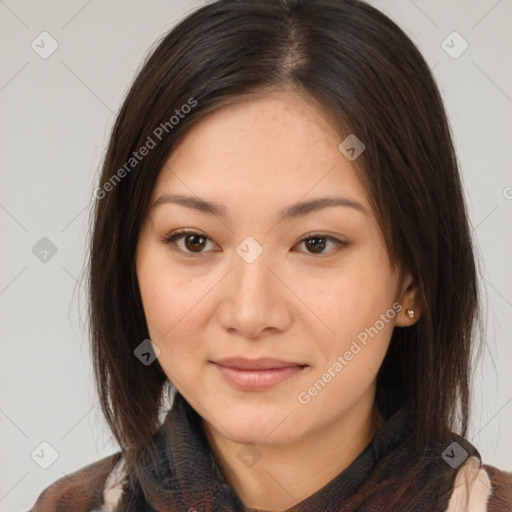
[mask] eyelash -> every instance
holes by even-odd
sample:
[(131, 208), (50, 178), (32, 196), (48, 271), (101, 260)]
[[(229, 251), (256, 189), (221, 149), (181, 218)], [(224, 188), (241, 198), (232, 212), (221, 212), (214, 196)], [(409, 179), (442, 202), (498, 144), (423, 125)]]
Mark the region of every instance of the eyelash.
[[(176, 246), (175, 242), (184, 238), (189, 235), (196, 235), (207, 238), (208, 242), (212, 240), (204, 234), (199, 232), (184, 230), (173, 233), (162, 240), (166, 245), (174, 244), (177, 250), (181, 252), (188, 257), (196, 257), (208, 251), (193, 252), (181, 249)], [(340, 248), (348, 245), (348, 244), (334, 237), (320, 233), (309, 233), (307, 236), (299, 241), (300, 244), (312, 239), (317, 238), (324, 239), (332, 242)], [(305, 252), (310, 255), (316, 255), (320, 256), (325, 255), (330, 251), (317, 253), (306, 251), (300, 251)]]

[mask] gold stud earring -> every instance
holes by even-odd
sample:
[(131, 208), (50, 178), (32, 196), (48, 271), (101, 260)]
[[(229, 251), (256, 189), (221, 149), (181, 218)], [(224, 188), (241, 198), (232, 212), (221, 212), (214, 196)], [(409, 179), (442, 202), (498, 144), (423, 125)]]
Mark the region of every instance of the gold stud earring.
[(409, 309), (405, 311), (407, 312), (406, 313), (409, 318), (409, 319), (413, 319), (415, 314), (414, 310)]

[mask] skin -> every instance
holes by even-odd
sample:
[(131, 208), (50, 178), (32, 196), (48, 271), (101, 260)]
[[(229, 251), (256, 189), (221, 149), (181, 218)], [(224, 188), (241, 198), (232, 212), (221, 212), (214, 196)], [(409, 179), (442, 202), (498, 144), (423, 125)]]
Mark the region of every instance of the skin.
[[(386, 353), (394, 326), (408, 326), (419, 318), (418, 287), (412, 276), (397, 267), (393, 270), (366, 192), (349, 160), (337, 149), (342, 139), (317, 105), (291, 91), (249, 95), (206, 116), (180, 141), (162, 169), (152, 194), (151, 205), (165, 194), (183, 194), (219, 203), (225, 208), (225, 217), (167, 202), (152, 208), (141, 230), (137, 253), (137, 274), (151, 339), (161, 352), (157, 360), (170, 380), (203, 419), (203, 428), (218, 463), (245, 506), (274, 511), (285, 510), (319, 490), (352, 463), (371, 440), (382, 421), (375, 409), (376, 375)], [(211, 362), (227, 357), (268, 357), (309, 365), (297, 375), (266, 390), (246, 391), (233, 388)], [(307, 404), (299, 402), (298, 395), (308, 390), (350, 348), (357, 335), (374, 324), (397, 302), (404, 308), (384, 325), (352, 359)], [(328, 196), (343, 196), (361, 204), (365, 212), (345, 206), (330, 206), (293, 219), (281, 219), (278, 212), (298, 202)], [(263, 252), (250, 264), (235, 251), (248, 235), (255, 239)], [(342, 246), (324, 238), (325, 248), (318, 253), (308, 237), (312, 234), (331, 236), (348, 244)], [(181, 238), (168, 244), (165, 238), (181, 229), (190, 229), (208, 238)], [(413, 321), (406, 316), (406, 309), (416, 310)], [(253, 465), (238, 453), (253, 456)]]

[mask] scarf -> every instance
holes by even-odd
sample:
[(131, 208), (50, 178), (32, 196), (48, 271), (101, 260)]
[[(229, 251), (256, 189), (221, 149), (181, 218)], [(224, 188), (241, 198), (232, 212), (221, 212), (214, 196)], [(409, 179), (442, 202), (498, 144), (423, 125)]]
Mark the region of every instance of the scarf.
[[(318, 491), (290, 508), (285, 512), (453, 512), (499, 512), (512, 511), (512, 475), (481, 464), (480, 454), (467, 440), (453, 433), (446, 440), (431, 447), (420, 456), (415, 454), (412, 425), (403, 407), (386, 419), (368, 446), (348, 467)], [(122, 467), (122, 453), (118, 452), (86, 467), (56, 482), (42, 493), (31, 512), (257, 512), (245, 506), (226, 480), (212, 454), (203, 431), (200, 417), (180, 394), (176, 393), (173, 406), (139, 459), (134, 474), (124, 479), (123, 485), (108, 493), (105, 482), (113, 473), (113, 469)], [(454, 458), (454, 451), (462, 449), (467, 453), (466, 463), (459, 468), (450, 465), (450, 458)], [(470, 472), (457, 471), (463, 467), (474, 467), (470, 485), (475, 484), (476, 494), (463, 486)], [(107, 495), (116, 497), (110, 508), (107, 504)]]
[[(419, 459), (413, 455), (413, 444), (412, 427), (402, 407), (386, 421), (370, 443), (351, 465), (320, 490), (291, 508), (286, 512), (329, 512), (382, 511), (387, 510), (429, 512), (446, 509), (453, 486), (456, 472), (441, 456), (443, 450), (455, 441), (470, 455), (480, 460), (480, 455), (474, 447), (464, 439), (455, 435), (440, 446), (433, 447)], [(202, 428), (200, 416), (194, 411), (181, 395), (177, 392), (174, 404), (165, 422), (166, 427), (160, 430), (149, 450), (142, 457), (137, 468), (137, 482), (133, 488), (126, 487), (118, 512), (139, 511), (158, 512), (191, 511), (218, 512), (222, 511), (249, 512), (225, 479), (212, 455)]]

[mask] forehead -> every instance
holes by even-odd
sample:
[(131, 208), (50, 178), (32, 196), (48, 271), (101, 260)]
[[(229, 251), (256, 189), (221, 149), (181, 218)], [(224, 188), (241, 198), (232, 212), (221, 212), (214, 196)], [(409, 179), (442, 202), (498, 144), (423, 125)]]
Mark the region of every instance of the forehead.
[(154, 190), (153, 200), (161, 194), (172, 192), (190, 194), (222, 203), (241, 202), (247, 207), (258, 201), (268, 207), (274, 203), (287, 204), (314, 196), (337, 193), (352, 197), (370, 209), (364, 188), (357, 177), (353, 164), (337, 149), (342, 138), (317, 105), (306, 98), (293, 93), (276, 92), (271, 93), (247, 95), (208, 114), (189, 130), (172, 151), (161, 171)]

